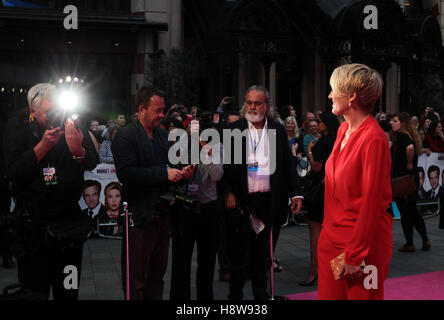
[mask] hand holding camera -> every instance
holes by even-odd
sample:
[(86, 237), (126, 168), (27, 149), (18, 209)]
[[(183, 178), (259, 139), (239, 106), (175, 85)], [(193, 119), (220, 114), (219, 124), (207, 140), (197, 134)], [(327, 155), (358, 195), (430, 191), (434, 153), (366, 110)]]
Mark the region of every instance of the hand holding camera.
[(42, 138), (41, 142), (40, 142), (45, 149), (49, 151), (59, 140), (63, 135), (63, 131), (61, 131), (59, 127), (50, 130), (46, 130)]
[(62, 132), (58, 126), (57, 128), (55, 128), (50, 130), (46, 130), (40, 142), (34, 147), (34, 151), (36, 155), (37, 161), (38, 163), (44, 157), (59, 140), (63, 135), (63, 130)]
[(75, 127), (74, 122), (69, 118), (68, 118), (65, 123), (65, 138), (68, 146), (70, 150), (74, 157), (79, 158), (84, 157), (85, 152), (83, 148), (82, 149), (83, 134), (80, 129)]

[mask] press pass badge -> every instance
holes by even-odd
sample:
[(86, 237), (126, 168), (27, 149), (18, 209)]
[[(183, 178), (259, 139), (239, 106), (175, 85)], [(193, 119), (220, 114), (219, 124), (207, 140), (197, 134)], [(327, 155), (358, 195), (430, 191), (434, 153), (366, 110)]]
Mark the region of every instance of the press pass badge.
[(43, 168), (43, 175), (45, 183), (46, 186), (55, 185), (57, 185), (57, 180), (56, 171), (54, 167), (50, 167), (48, 166), (47, 168)]
[(258, 171), (259, 167), (259, 166), (258, 162), (252, 162), (248, 164), (248, 171), (252, 171), (253, 172)]
[(188, 188), (189, 193), (194, 194), (196, 194), (198, 191), (198, 185), (196, 184), (190, 184), (189, 183)]

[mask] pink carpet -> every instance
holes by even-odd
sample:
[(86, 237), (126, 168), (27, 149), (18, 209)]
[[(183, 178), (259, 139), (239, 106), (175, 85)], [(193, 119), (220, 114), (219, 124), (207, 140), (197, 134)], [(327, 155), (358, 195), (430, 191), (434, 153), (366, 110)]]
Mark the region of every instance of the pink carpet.
[[(393, 278), (390, 278), (385, 281), (385, 300), (444, 300), (444, 271), (435, 272), (415, 275)], [(309, 292), (290, 295), (286, 296), (291, 300), (317, 300), (317, 291), (312, 291)]]

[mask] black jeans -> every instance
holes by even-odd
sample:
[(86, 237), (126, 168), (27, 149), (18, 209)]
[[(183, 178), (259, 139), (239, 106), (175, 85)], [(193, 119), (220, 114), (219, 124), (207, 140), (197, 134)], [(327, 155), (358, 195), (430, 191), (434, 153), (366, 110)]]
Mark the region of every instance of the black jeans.
[(266, 217), (271, 214), (270, 207), (270, 194), (266, 193), (262, 194), (258, 194), (249, 195), (247, 211), (244, 211), (239, 220), (239, 225), (237, 228), (231, 225), (227, 226), (233, 230), (228, 230), (228, 241), (231, 242), (227, 249), (232, 267), (229, 286), (230, 292), (228, 298), (232, 300), (241, 300), (243, 297), (243, 289), (245, 282), (248, 269), (250, 269), (254, 299), (259, 300), (269, 299), (269, 295), (267, 292), (267, 278), (270, 237), (271, 225), (266, 225), (264, 230), (257, 236), (250, 226), (250, 212), (259, 218)]
[[(18, 278), (20, 283), (23, 284), (26, 289), (43, 294), (49, 299), (50, 289), (52, 286), (54, 300), (78, 300), (78, 289), (80, 285), (81, 271), (83, 248), (83, 241), (77, 241), (65, 240), (59, 241), (48, 234), (42, 235), (41, 244), (36, 252), (30, 253), (17, 259)], [(77, 277), (75, 278), (75, 273), (70, 270), (64, 273), (66, 266), (74, 266), (77, 270)], [(77, 288), (70, 289), (70, 285), (65, 289), (64, 282), (72, 285), (76, 278), (77, 278)]]
[(406, 245), (413, 245), (413, 227), (417, 230), (421, 237), (423, 242), (429, 241), (427, 234), (426, 227), (423, 219), (418, 210), (416, 205), (416, 201), (410, 199), (407, 197), (405, 198), (393, 198), (400, 212), (401, 216), (401, 222), (404, 235), (406, 239)]
[(217, 252), (218, 248), (219, 229), (219, 214), (217, 201), (213, 201), (206, 204), (200, 204), (200, 212), (176, 212), (176, 216), (179, 221), (176, 220), (176, 232), (173, 233), (172, 250), (172, 264), (171, 285), (170, 300), (191, 300), (191, 295), (190, 280), (192, 255), (195, 243), (197, 244), (197, 259), (196, 286), (197, 300), (204, 301), (214, 300), (213, 289), (214, 272)]

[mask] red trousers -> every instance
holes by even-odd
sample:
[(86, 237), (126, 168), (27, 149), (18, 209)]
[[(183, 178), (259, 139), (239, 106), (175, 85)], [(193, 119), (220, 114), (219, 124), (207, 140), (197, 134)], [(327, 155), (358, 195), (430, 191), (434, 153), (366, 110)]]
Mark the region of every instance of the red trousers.
[(392, 235), (387, 239), (381, 239), (376, 236), (373, 244), (365, 261), (367, 266), (375, 266), (377, 271), (377, 289), (366, 289), (364, 285), (366, 277), (374, 276), (373, 271), (356, 279), (343, 279), (335, 280), (333, 274), (330, 261), (342, 253), (344, 248), (335, 247), (327, 238), (324, 232), (321, 231), (318, 243), (318, 300), (384, 300), (384, 281), (388, 274), (389, 266), (392, 254)]

